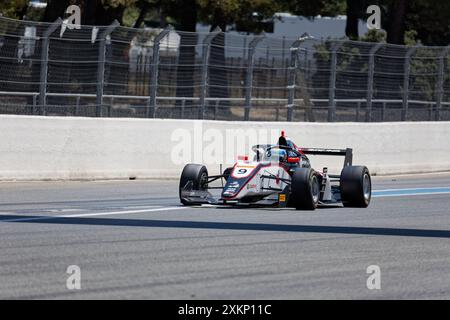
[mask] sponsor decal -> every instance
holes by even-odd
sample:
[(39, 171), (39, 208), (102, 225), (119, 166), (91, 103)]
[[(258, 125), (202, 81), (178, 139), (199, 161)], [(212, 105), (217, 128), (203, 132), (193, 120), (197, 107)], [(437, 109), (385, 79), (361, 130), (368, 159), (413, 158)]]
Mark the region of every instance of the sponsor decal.
[(225, 195), (233, 195), (239, 188), (239, 183), (235, 181), (236, 182), (232, 182), (227, 186), (226, 187), (223, 193)]
[(246, 185), (247, 189), (256, 189), (257, 188), (257, 184), (250, 184), (250, 183)]
[(280, 183), (280, 176), (279, 171), (276, 176), (276, 177), (275, 181), (278, 186)]
[(239, 187), (239, 183), (236, 181), (232, 182), (228, 185), (228, 188), (234, 188), (234, 189)]
[(279, 202), (285, 202), (286, 200), (286, 195), (284, 194), (279, 194), (278, 198)]

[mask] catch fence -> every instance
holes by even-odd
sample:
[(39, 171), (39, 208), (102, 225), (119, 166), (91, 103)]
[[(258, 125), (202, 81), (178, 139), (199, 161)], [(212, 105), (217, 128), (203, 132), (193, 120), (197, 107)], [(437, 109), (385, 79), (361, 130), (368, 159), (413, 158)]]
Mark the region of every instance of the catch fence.
[(407, 121), (450, 120), (450, 102), (449, 47), (403, 46), (344, 40), (323, 40), (313, 39), (300, 31), (298, 38), (276, 37), (270, 34), (244, 35), (216, 30), (204, 33), (181, 32), (170, 29), (137, 29), (122, 27), (117, 22), (109, 26), (81, 26), (74, 28), (59, 19), (52, 24), (14, 20), (0, 17), (0, 113), (69, 116), (125, 117), (279, 121)]

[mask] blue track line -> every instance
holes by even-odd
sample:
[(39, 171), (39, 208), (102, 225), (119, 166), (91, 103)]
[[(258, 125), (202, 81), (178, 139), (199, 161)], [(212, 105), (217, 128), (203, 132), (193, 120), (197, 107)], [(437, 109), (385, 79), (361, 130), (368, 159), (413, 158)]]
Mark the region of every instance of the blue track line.
[(407, 196), (425, 195), (444, 194), (450, 194), (450, 187), (432, 187), (428, 188), (416, 188), (398, 189), (372, 190), (372, 197), (384, 197)]

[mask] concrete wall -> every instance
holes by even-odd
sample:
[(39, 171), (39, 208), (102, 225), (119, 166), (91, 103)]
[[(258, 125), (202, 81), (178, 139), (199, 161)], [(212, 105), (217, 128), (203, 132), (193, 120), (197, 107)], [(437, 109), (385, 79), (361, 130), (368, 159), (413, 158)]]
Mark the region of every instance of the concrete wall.
[[(0, 116), (0, 180), (86, 179), (147, 178), (178, 178), (185, 162), (206, 163), (211, 173), (218, 173), (219, 163), (231, 165), (237, 154), (249, 154), (247, 145), (254, 142), (273, 143), (282, 128), (299, 146), (337, 148), (353, 147), (354, 153), (354, 164), (365, 164), (373, 174), (387, 174), (450, 171), (450, 122), (378, 123), (305, 123), (241, 122), (141, 119), (108, 119), (62, 117)], [(320, 159), (312, 157), (313, 166), (319, 169), (326, 166), (338, 173), (344, 158), (327, 157)], [(232, 143), (237, 136), (245, 139), (244, 143), (237, 146)]]

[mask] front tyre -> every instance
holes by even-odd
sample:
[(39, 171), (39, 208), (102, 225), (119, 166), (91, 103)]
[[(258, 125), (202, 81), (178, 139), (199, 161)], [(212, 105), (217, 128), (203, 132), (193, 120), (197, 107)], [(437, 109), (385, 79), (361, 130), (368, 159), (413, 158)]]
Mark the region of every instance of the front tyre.
[(313, 169), (309, 168), (298, 168), (292, 176), (291, 182), (291, 186), (290, 203), (298, 210), (316, 210), (319, 200), (320, 192), (320, 186), (319, 181), (317, 175)]
[(371, 194), (372, 188), (371, 183), (371, 179), (369, 171), (366, 166), (347, 166), (342, 169), (340, 180), (340, 184), (341, 198), (342, 202), (345, 207), (354, 207), (363, 208), (368, 207), (371, 199)]
[(179, 194), (180, 202), (184, 205), (191, 205), (196, 204), (186, 200), (182, 198), (181, 194), (183, 187), (184, 189), (191, 180), (192, 184), (192, 190), (206, 190), (207, 188), (208, 176), (208, 172), (206, 167), (202, 165), (198, 164), (187, 164), (184, 168), (181, 175), (180, 179), (179, 190)]

